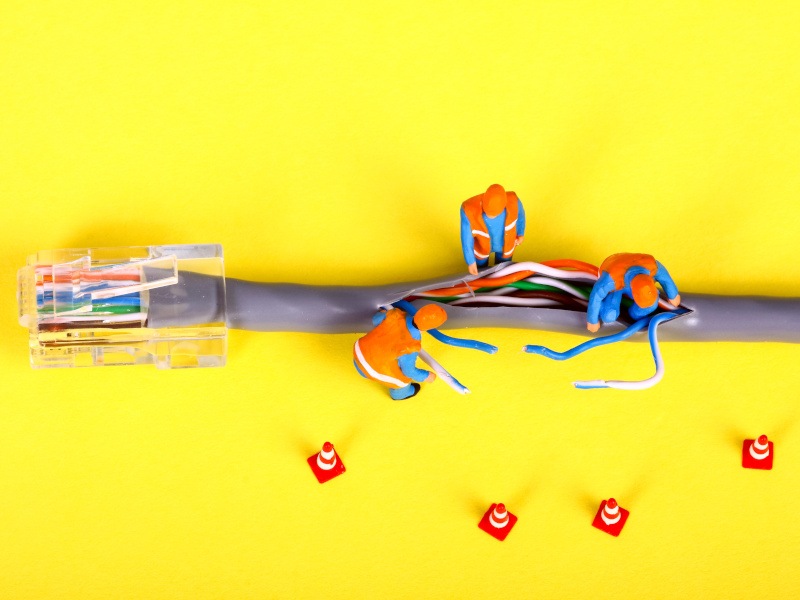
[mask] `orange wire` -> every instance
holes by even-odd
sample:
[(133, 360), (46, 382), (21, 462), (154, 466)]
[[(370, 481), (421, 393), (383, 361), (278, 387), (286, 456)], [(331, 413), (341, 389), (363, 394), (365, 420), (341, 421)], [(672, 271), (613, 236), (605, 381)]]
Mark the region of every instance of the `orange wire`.
[(464, 284), (447, 288), (443, 288), (432, 290), (428, 290), (418, 293), (428, 296), (449, 296), (461, 294), (483, 287), (501, 287), (521, 280), (529, 277), (533, 275), (535, 271), (525, 270), (496, 278), (482, 277)]
[(599, 278), (600, 271), (598, 267), (585, 262), (573, 259), (555, 259), (557, 260), (543, 261), (541, 264), (555, 268), (572, 268), (576, 270), (588, 273), (593, 275)]
[[(85, 281), (93, 281), (116, 280), (120, 281), (129, 280), (136, 280), (137, 274), (133, 273), (94, 273), (82, 271), (80, 275), (80, 278)], [(73, 280), (71, 276), (67, 275), (59, 275), (54, 278), (49, 274), (42, 276), (42, 283), (71, 283)]]
[(481, 282), (477, 287), (491, 286), (492, 287), (501, 287), (521, 280), (530, 277), (536, 273), (532, 270), (523, 270), (503, 276), (495, 278), (482, 278), (469, 283), (474, 284)]
[(434, 296), (436, 297), (441, 296), (445, 297), (448, 296), (452, 296), (467, 293), (473, 289), (467, 284), (463, 284), (456, 287), (442, 288), (418, 292), (418, 295), (421, 295), (425, 297)]
[[(467, 284), (463, 284), (451, 287), (425, 291), (419, 293), (427, 296), (451, 296), (466, 293), (484, 287), (501, 287), (516, 282), (534, 275), (534, 271), (527, 270), (496, 278), (483, 277), (472, 281)], [(556, 260), (543, 261), (541, 264), (554, 268), (570, 268), (599, 277), (599, 268), (595, 266), (585, 262), (573, 259), (554, 259)]]

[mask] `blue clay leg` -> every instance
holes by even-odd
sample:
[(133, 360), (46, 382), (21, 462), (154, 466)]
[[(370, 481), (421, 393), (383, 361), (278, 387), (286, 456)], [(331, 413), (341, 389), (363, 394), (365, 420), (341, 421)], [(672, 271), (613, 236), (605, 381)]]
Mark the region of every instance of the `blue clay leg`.
[(367, 378), (366, 376), (361, 370), (358, 365), (356, 361), (354, 360), (353, 362), (356, 369), (359, 374), (360, 375), (365, 378)]
[(389, 391), (391, 397), (395, 400), (403, 400), (413, 395), (414, 393), (414, 388), (412, 384), (409, 384), (404, 387), (400, 388), (390, 388)]

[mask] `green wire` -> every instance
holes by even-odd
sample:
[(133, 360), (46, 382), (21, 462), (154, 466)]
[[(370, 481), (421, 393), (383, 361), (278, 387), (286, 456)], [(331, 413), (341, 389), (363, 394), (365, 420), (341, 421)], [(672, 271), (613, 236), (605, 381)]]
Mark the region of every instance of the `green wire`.
[[(520, 281), (502, 286), (486, 286), (475, 290), (476, 296), (504, 287), (511, 287), (527, 291), (549, 291), (558, 293), (569, 294), (565, 290), (551, 286), (523, 281)], [(582, 294), (584, 299), (588, 299), (592, 290), (592, 286), (574, 284), (570, 283), (570, 285)], [(465, 298), (454, 296), (443, 296), (441, 297), (430, 297), (426, 299), (444, 303), (448, 303)], [(622, 307), (627, 309), (633, 304), (633, 300), (623, 295), (621, 302)]]
[[(141, 306), (127, 305), (117, 305), (111, 306), (93, 305), (91, 313), (93, 314), (97, 313), (114, 314), (127, 314), (143, 312)], [(42, 314), (49, 315), (54, 314), (54, 310), (51, 306), (46, 308), (42, 308), (38, 310), (38, 314)], [(82, 314), (90, 314), (88, 313), (79, 313)]]
[[(502, 286), (486, 286), (479, 288), (474, 292), (476, 296), (505, 287), (509, 287), (529, 291), (545, 291), (566, 294), (570, 294), (563, 289), (548, 285), (528, 282), (526, 281), (519, 281)], [(593, 286), (570, 283), (568, 284), (581, 294), (584, 299), (588, 299)], [(456, 296), (441, 296), (439, 297), (429, 297), (428, 299), (444, 303), (449, 303), (463, 298)]]
[[(551, 286), (521, 281), (510, 284), (508, 286), (528, 291), (552, 291), (560, 293), (568, 293), (565, 290)], [(578, 286), (572, 286), (585, 297), (588, 296), (587, 292)]]
[[(562, 289), (542, 284), (538, 284), (527, 282), (516, 282), (506, 286), (490, 287), (482, 287), (475, 291), (476, 296), (480, 295), (485, 292), (494, 290), (500, 287), (511, 287), (528, 291), (549, 291), (557, 293), (568, 294)], [(427, 299), (434, 300), (438, 302), (447, 303), (464, 298), (453, 296), (440, 296), (442, 297), (426, 298)], [(588, 292), (575, 285), (578, 291), (584, 294), (584, 298), (588, 297)]]
[(110, 306), (103, 307), (101, 304), (100, 306), (93, 306), (92, 314), (93, 313), (127, 314), (132, 313), (143, 312), (141, 306), (124, 305)]

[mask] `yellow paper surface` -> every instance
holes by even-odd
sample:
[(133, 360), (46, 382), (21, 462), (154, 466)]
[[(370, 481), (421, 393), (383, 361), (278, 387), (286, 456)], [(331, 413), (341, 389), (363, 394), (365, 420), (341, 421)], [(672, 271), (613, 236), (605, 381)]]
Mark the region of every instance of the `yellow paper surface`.
[[(594, 262), (618, 251), (651, 252), (668, 267), (682, 291), (800, 296), (798, 224), (800, 189), (800, 10), (796, 2), (339, 2), (4, 2), (0, 7), (0, 416), (0, 597), (29, 599), (384, 598), (790, 598), (800, 596), (798, 346), (784, 344), (664, 343), (664, 382), (645, 392), (574, 390), (573, 379), (648, 377), (654, 367), (645, 344), (619, 344), (561, 364), (519, 352), (529, 342), (566, 349), (581, 338), (523, 330), (476, 330), (468, 333), (501, 347), (493, 357), (425, 340), (426, 348), (473, 391), (462, 398), (438, 381), (409, 402), (391, 402), (384, 389), (359, 378), (351, 366), (354, 336), (231, 332), (227, 368), (162, 372), (151, 367), (32, 371), (27, 365), (27, 332), (16, 324), (15, 273), (30, 253), (47, 248), (213, 242), (225, 245), (227, 275), (254, 280), (333, 284), (373, 284), (423, 279), (464, 270), (458, 238), (458, 204), (496, 181), (519, 193), (528, 213), (528, 231), (517, 261), (570, 257)], [(741, 440), (763, 433), (775, 441), (775, 469), (767, 473), (740, 468)], [(321, 487), (304, 460), (332, 440), (347, 466), (346, 474)], [(632, 514), (616, 540), (589, 526), (601, 499), (613, 496)], [(476, 528), (486, 507), (501, 500), (520, 520), (501, 544)]]

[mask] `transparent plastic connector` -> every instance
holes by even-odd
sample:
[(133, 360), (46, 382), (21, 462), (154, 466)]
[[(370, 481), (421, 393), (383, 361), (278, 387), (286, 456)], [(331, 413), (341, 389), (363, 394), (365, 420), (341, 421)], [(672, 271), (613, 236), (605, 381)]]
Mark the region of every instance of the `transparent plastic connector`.
[(152, 364), (159, 368), (212, 367), (225, 365), (227, 340), (223, 251), (219, 244), (74, 249), (43, 251), (29, 257), (26, 266), (18, 271), (19, 323), (29, 329), (30, 364), (36, 368)]

